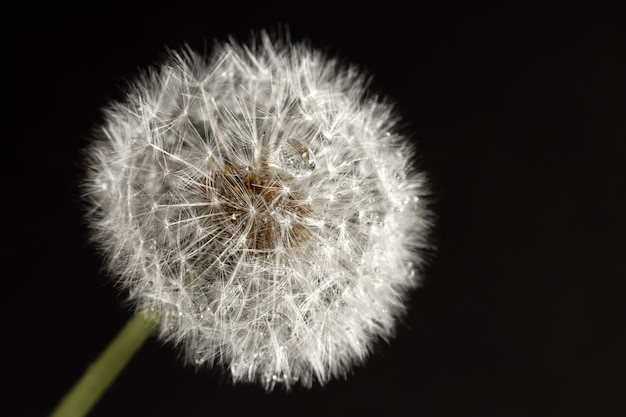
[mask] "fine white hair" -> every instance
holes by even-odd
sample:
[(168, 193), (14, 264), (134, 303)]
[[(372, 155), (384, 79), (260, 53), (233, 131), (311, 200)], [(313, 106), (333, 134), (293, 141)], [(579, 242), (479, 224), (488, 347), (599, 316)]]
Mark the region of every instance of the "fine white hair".
[(153, 311), (160, 317), (160, 338), (178, 345), (186, 362), (200, 366), (222, 366), (228, 369), (234, 381), (259, 383), (269, 391), (279, 384), (289, 388), (297, 383), (307, 386), (345, 376), (352, 366), (364, 360), (377, 340), (391, 338), (398, 318), (405, 312), (408, 294), (419, 284), (430, 221), (424, 175), (414, 168), (414, 147), (398, 130), (398, 119), (391, 103), (368, 93), (368, 83), (362, 72), (302, 43), (279, 40), (263, 32), (246, 47), (233, 40), (217, 45), (208, 59), (187, 48), (173, 53), (161, 64), (137, 78), (124, 100), (111, 103), (87, 153), (88, 170), (84, 187), (93, 239), (106, 256), (108, 268), (139, 311)]

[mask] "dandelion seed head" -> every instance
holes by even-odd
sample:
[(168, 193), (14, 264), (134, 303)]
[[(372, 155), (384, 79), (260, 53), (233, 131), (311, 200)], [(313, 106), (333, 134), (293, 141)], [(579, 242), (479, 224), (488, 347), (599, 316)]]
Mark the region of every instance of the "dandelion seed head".
[(233, 41), (218, 46), (209, 60), (188, 49), (172, 53), (166, 62), (139, 77), (124, 100), (112, 104), (105, 110), (105, 119), (87, 153), (89, 170), (84, 186), (93, 236), (106, 256), (108, 268), (139, 310), (156, 311), (161, 318), (160, 337), (180, 346), (185, 361), (198, 366), (222, 366), (228, 369), (234, 381), (259, 383), (269, 391), (276, 386), (310, 385), (343, 376), (366, 358), (377, 339), (390, 339), (398, 317), (404, 313), (408, 293), (419, 283), (423, 249), (428, 246), (429, 213), (422, 197), (426, 194), (425, 177), (412, 167), (414, 151), (407, 139), (397, 132), (397, 119), (390, 104), (367, 95), (367, 84), (360, 72), (300, 43), (279, 42), (262, 32), (258, 42), (244, 47)]

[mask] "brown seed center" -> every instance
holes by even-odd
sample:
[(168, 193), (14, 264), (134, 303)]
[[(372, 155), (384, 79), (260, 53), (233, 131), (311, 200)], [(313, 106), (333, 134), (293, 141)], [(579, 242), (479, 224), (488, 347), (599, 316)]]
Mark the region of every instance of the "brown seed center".
[(223, 169), (215, 172), (201, 188), (202, 198), (219, 206), (218, 210), (222, 215), (223, 232), (228, 238), (242, 239), (247, 249), (253, 252), (264, 253), (280, 250), (293, 250), (298, 248), (311, 236), (311, 229), (305, 224), (312, 214), (311, 204), (303, 199), (300, 193), (293, 190), (293, 179), (267, 166), (259, 168), (250, 167), (239, 168), (227, 163)]

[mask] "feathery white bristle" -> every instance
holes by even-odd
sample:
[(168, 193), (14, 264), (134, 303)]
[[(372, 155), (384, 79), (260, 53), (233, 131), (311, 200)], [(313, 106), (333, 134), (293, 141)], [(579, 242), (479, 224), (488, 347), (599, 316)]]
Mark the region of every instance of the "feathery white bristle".
[(84, 187), (92, 209), (88, 218), (110, 267), (139, 309), (158, 311), (162, 320), (160, 336), (181, 346), (188, 363), (226, 366), (235, 381), (258, 382), (270, 391), (279, 382), (288, 388), (296, 383), (308, 386), (342, 375), (366, 357), (375, 340), (392, 336), (395, 321), (404, 311), (408, 291), (417, 285), (430, 219), (421, 197), (425, 194), (424, 177), (411, 168), (413, 149), (397, 131), (393, 108), (384, 101), (366, 97), (366, 82), (360, 73), (302, 44), (276, 43), (264, 32), (259, 43), (248, 49), (233, 42), (220, 46), (209, 61), (189, 50), (172, 55), (167, 62), (138, 79), (125, 100), (111, 105), (94, 144), (88, 149), (90, 170)]

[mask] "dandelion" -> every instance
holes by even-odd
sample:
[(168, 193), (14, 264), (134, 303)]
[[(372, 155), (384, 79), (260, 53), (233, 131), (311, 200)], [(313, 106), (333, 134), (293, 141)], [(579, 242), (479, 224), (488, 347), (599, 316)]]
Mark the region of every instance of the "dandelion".
[(135, 82), (124, 101), (112, 104), (105, 112), (105, 121), (88, 153), (89, 171), (85, 188), (94, 240), (106, 256), (108, 268), (138, 310), (150, 312), (159, 318), (158, 335), (178, 346), (184, 360), (195, 366), (226, 367), (235, 382), (259, 383), (268, 391), (280, 386), (323, 384), (333, 378), (345, 376), (354, 365), (364, 361), (376, 340), (391, 338), (398, 318), (404, 312), (407, 295), (418, 283), (429, 223), (428, 211), (420, 198), (425, 194), (424, 176), (413, 168), (413, 147), (398, 131), (394, 107), (382, 99), (367, 95), (367, 80), (356, 67), (346, 66), (303, 43), (279, 41), (264, 33), (247, 47), (233, 41), (217, 46), (209, 60), (188, 49), (171, 53), (165, 64), (144, 74)]

